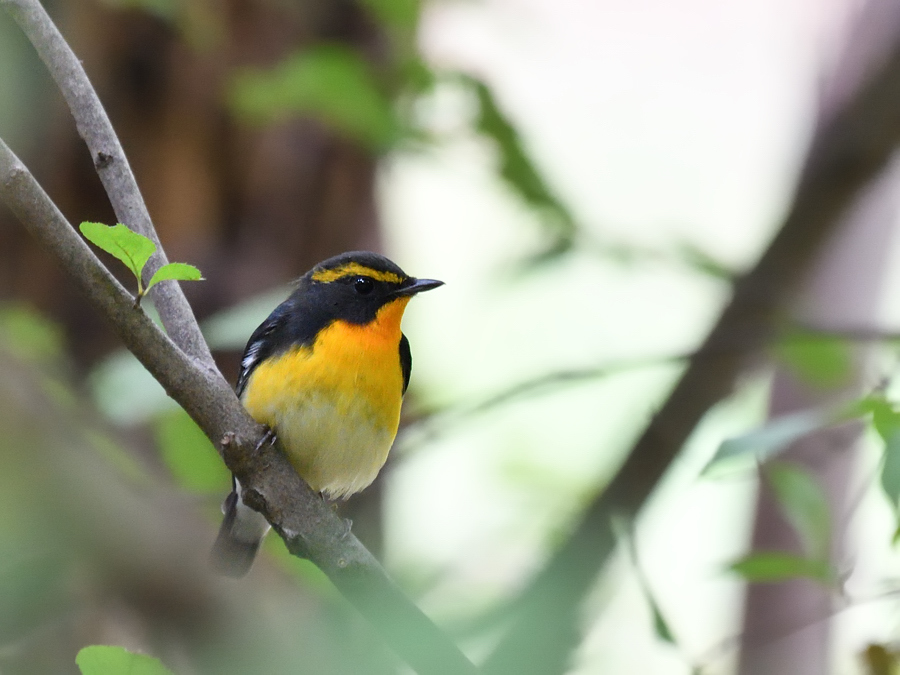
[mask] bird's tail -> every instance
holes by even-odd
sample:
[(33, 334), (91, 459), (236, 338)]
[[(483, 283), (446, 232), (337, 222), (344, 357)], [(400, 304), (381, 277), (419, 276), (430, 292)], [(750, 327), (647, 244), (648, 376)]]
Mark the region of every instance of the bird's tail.
[(241, 486), (235, 478), (233, 491), (228, 495), (223, 505), (224, 518), (210, 555), (210, 563), (215, 572), (231, 577), (242, 577), (250, 570), (263, 539), (270, 528), (269, 524), (262, 515), (245, 504), (241, 498)]

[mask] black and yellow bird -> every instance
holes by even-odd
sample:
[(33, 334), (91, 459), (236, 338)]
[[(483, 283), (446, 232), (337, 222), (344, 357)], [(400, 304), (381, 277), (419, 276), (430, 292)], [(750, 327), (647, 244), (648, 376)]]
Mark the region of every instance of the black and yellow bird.
[[(349, 252), (323, 261), (300, 278), (296, 290), (253, 332), (243, 354), (236, 392), (251, 416), (273, 432), (294, 468), (312, 489), (330, 498), (346, 498), (370, 485), (384, 464), (398, 429), (401, 403), (411, 375), (410, 346), (399, 325), (411, 296), (438, 287), (444, 282), (410, 277), (386, 257), (370, 252)], [(238, 481), (223, 506), (225, 516), (210, 557), (215, 570), (232, 577), (246, 574), (270, 525), (261, 515), (243, 503)]]

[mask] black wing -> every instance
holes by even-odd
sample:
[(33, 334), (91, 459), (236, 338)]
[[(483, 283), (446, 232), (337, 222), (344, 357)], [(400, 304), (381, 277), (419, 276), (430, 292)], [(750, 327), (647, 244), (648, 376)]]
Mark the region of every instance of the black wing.
[(277, 307), (253, 333), (248, 341), (241, 359), (241, 367), (237, 382), (236, 393), (240, 397), (252, 372), (263, 361), (284, 346), (284, 336), (286, 328), (290, 299)]
[(411, 352), (409, 342), (405, 335), (401, 334), (401, 338), (399, 346), (399, 352), (400, 364), (403, 376), (403, 384), (402, 393), (405, 394), (409, 383), (411, 372), (412, 363)]

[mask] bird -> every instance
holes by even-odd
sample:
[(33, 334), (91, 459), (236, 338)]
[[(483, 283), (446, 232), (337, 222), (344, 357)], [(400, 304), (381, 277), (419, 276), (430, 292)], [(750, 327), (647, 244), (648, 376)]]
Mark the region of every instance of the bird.
[[(385, 462), (399, 427), (401, 402), (410, 380), (412, 362), (409, 342), (401, 330), (401, 318), (412, 296), (444, 285), (441, 280), (412, 278), (388, 258), (369, 251), (351, 251), (321, 261), (300, 278), (294, 291), (253, 331), (242, 356), (235, 392), (250, 415), (268, 429), (267, 438), (275, 438), (295, 470), (313, 490), (330, 499), (345, 499), (371, 485)], [(233, 488), (223, 504), (223, 521), (209, 557), (214, 571), (230, 577), (243, 577), (250, 569), (270, 525), (263, 516), (242, 502), (242, 488), (235, 476)]]

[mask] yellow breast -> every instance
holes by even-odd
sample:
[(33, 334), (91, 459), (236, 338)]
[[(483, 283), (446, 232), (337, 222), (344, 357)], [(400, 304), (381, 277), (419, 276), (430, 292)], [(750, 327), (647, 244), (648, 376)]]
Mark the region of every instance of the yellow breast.
[(364, 488), (372, 482), (385, 461), (398, 429), (404, 376), (399, 361), (400, 323), (408, 298), (400, 298), (381, 308), (374, 321), (362, 326), (338, 320), (321, 331), (311, 346), (294, 348), (257, 366), (245, 386), (242, 399), (251, 416), (274, 430), (294, 467), (313, 489), (334, 497), (348, 496)]

